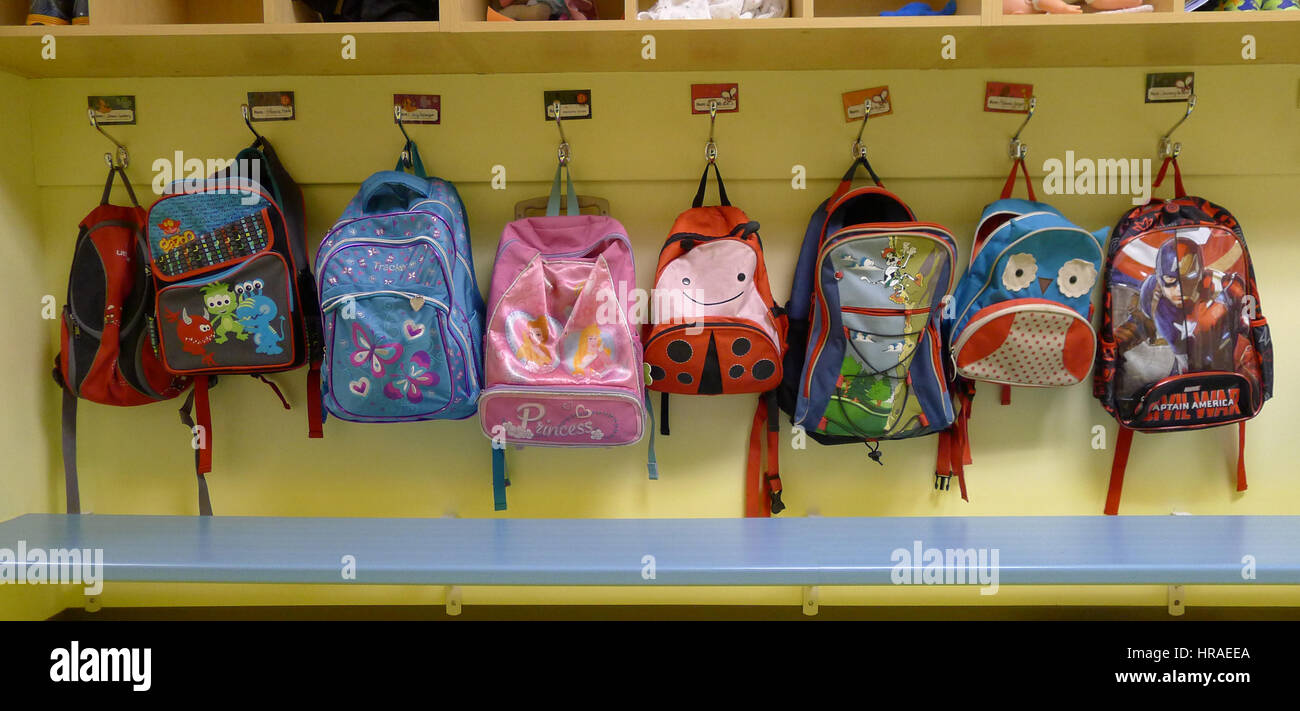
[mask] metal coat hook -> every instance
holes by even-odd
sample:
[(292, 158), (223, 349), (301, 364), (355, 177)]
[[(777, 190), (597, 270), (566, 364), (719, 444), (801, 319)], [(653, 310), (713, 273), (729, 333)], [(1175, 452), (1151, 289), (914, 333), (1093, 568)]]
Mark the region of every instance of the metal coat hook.
[(412, 141), (407, 133), (402, 120), (403, 112), (401, 106), (395, 105), (393, 108), (393, 112), (396, 123), (404, 138), (403, 148), (400, 155), (401, 164), (405, 167), (409, 168), (413, 167), (410, 150), (409, 149)]
[(866, 159), (866, 148), (862, 141), (863, 134), (871, 113), (871, 103), (869, 99), (864, 105), (864, 115), (856, 138), (851, 147), (852, 155), (854, 159)]
[(116, 153), (105, 153), (104, 158), (106, 163), (109, 167), (126, 168), (129, 164), (129, 154), (127, 148), (121, 143), (108, 134), (98, 123), (97, 118), (93, 109), (88, 109), (88, 117), (92, 127), (116, 146)]
[(1010, 140), (1009, 147), (1009, 155), (1013, 160), (1022, 161), (1027, 157), (1029, 148), (1027, 144), (1023, 143), (1020, 139), (1021, 134), (1036, 112), (1036, 97), (1031, 97), (1028, 106), (1028, 111), (1026, 117), (1018, 129)]
[(551, 104), (554, 110), (556, 123), (560, 138), (560, 142), (557, 151), (557, 158), (560, 165), (563, 166), (567, 165), (571, 157), (571, 151), (563, 130), (561, 114), (561, 103), (557, 100)]
[(1181, 153), (1181, 142), (1172, 142), (1171, 137), (1176, 130), (1189, 118), (1195, 107), (1197, 98), (1194, 94), (1189, 97), (1186, 110), (1182, 118), (1167, 132), (1160, 139), (1158, 145), (1158, 154), (1160, 158), (1175, 158)]
[(705, 148), (705, 153), (706, 159), (709, 164), (715, 164), (718, 154), (714, 131), (717, 113), (718, 104), (717, 100), (710, 100), (709, 105), (710, 124), (709, 135)]
[(251, 110), (248, 104), (241, 104), (241, 114), (246, 125), (258, 141), (264, 140), (262, 136), (257, 132), (251, 124)]

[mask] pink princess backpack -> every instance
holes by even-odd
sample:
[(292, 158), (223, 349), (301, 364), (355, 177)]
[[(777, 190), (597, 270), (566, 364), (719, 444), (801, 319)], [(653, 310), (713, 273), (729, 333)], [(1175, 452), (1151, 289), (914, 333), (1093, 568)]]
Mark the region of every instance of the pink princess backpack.
[[(488, 302), (488, 317), (484, 348), (485, 387), (478, 405), (483, 431), (493, 442), (494, 509), (505, 510), (505, 446), (600, 447), (635, 444), (642, 438), (646, 413), (642, 350), (637, 327), (628, 316), (636, 285), (632, 247), (623, 226), (612, 217), (580, 215), (570, 186), (569, 216), (559, 216), (558, 193), (554, 194), (546, 216), (520, 219), (505, 226), (496, 254)], [(657, 478), (652, 447), (650, 458), (650, 478)]]

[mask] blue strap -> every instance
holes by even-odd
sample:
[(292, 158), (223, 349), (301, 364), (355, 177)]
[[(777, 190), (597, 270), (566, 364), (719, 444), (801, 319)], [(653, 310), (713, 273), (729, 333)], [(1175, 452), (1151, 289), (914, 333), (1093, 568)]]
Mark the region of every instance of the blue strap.
[(505, 450), (492, 447), (492, 462), (494, 510), (502, 511), (507, 509), (505, 489), (507, 482), (505, 475), (506, 462), (505, 462)]
[(658, 473), (657, 460), (655, 450), (655, 417), (648, 389), (644, 391), (644, 398), (647, 412), (649, 417), (650, 425), (649, 430), (650, 434), (648, 450), (647, 466), (650, 480), (658, 480)]
[(561, 180), (561, 172), (563, 171), (567, 185), (567, 215), (575, 216), (580, 214), (579, 206), (571, 177), (567, 164), (562, 163), (557, 165), (552, 188), (548, 201), (546, 215), (551, 217), (560, 215), (560, 208), (561, 192), (560, 188)]
[(408, 140), (403, 149), (407, 156), (409, 163), (404, 161), (400, 158), (395, 170), (404, 171), (408, 168), (410, 168), (414, 176), (427, 181), (428, 177), (417, 146), (413, 140)]

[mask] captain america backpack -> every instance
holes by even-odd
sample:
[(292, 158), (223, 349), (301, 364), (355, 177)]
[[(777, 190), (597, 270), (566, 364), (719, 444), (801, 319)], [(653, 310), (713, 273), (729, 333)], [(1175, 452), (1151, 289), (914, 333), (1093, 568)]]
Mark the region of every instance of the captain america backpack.
[[(789, 303), (790, 334), (780, 395), (781, 405), (810, 437), (823, 444), (867, 444), (871, 459), (881, 464), (880, 440), (901, 439), (943, 432), (954, 422), (954, 412), (945, 377), (939, 330), (940, 303), (952, 287), (956, 247), (952, 235), (939, 224), (919, 221), (901, 198), (886, 190), (864, 157), (858, 156), (833, 195), (813, 213), (801, 249)], [(875, 185), (852, 188), (852, 178), (860, 165), (870, 173)]]
[[(781, 512), (775, 391), (780, 381), (786, 322), (783, 310), (774, 303), (771, 295), (758, 223), (730, 203), (717, 166), (712, 160), (706, 166), (691, 208), (678, 215), (659, 256), (654, 289), (654, 317), (645, 341), (645, 362), (649, 367), (649, 389), (661, 392), (660, 434), (669, 435), (669, 394), (760, 394), (752, 428), (746, 491), (746, 516), (757, 517)], [(717, 178), (720, 206), (703, 206), (710, 166)], [(757, 460), (766, 444), (768, 464), (764, 469)]]
[[(950, 304), (944, 310), (942, 330), (950, 359), (951, 389), (960, 408), (953, 430), (940, 436), (936, 486), (944, 488), (956, 474), (964, 499), (967, 495), (963, 466), (970, 463), (968, 426), (977, 381), (1000, 386), (1002, 404), (1010, 404), (1011, 386), (1046, 387), (1075, 385), (1087, 379), (1092, 369), (1096, 336), (1092, 324), (1093, 296), (1102, 264), (1106, 228), (1092, 233), (1073, 224), (1052, 206), (1037, 201), (1023, 159), (1016, 159), (999, 199), (986, 206), (976, 229), (969, 266), (956, 287)], [(1029, 200), (1011, 198), (1018, 171), (1024, 175)]]
[(1124, 214), (1112, 232), (1104, 278), (1105, 300), (1094, 379), (1094, 394), (1120, 425), (1104, 513), (1117, 515), (1126, 465), (1134, 432), (1164, 432), (1200, 429), (1231, 424), (1238, 424), (1237, 491), (1245, 491), (1245, 422), (1258, 414), (1273, 390), (1273, 350), (1268, 324), (1262, 313), (1252, 264), (1241, 226), (1227, 210), (1205, 199), (1186, 195), (1176, 157), (1164, 161), (1153, 187), (1159, 187), (1172, 165), (1175, 179), (1175, 197), (1171, 200), (1155, 199)]
[(408, 141), (404, 153), (414, 174), (401, 170), (381, 171), (368, 178), (322, 242), (315, 261), (326, 353), (320, 383), (325, 411), (342, 420), (357, 422), (392, 422), (466, 418), (474, 415), (481, 385), (484, 305), (476, 280), (464, 205), (452, 183), (427, 176), (415, 142)]

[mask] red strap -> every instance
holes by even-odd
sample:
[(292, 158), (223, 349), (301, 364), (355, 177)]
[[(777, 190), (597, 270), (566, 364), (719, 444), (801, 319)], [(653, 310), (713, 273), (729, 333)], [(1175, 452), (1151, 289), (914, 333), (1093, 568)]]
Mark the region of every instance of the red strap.
[(1125, 471), (1134, 431), (1120, 425), (1117, 439), (1106, 503), (1104, 513), (1108, 515), (1116, 515), (1118, 512)]
[(969, 421), (972, 415), (974, 391), (974, 383), (968, 385), (969, 392), (959, 396), (962, 404), (962, 412), (959, 419), (960, 426), (958, 432), (961, 445), (961, 462), (965, 465), (972, 465), (969, 431)]
[[(962, 499), (969, 502), (968, 494), (964, 471), (965, 460), (968, 456), (969, 451), (965, 444), (953, 449), (951, 453), (951, 460), (952, 474), (957, 478)], [(961, 439), (965, 439), (964, 432)]]
[(323, 438), (322, 408), (320, 378), (321, 378), (320, 363), (312, 362), (308, 370), (307, 399), (307, 410), (309, 421), (309, 438)]
[(1011, 389), (1010, 385), (1003, 384), (1001, 387), (1001, 405), (1006, 406), (1011, 404)]
[(936, 476), (949, 476), (952, 472), (954, 439), (959, 438), (958, 428), (959, 424), (955, 423), (953, 428), (939, 432), (936, 463)]
[(197, 473), (200, 475), (212, 472), (212, 458), (213, 436), (211, 424), (209, 401), (209, 376), (199, 376), (195, 382), (195, 395), (196, 423), (202, 433), (201, 446), (198, 452)]
[(1175, 198), (1181, 198), (1187, 195), (1184, 186), (1179, 165), (1175, 157), (1168, 157), (1163, 162), (1156, 179), (1152, 184), (1152, 188), (1159, 188), (1166, 176), (1167, 169), (1172, 165), (1174, 169), (1175, 185)]
[(753, 419), (750, 436), (745, 493), (745, 517), (770, 517), (770, 500), (763, 479), (761, 468), (763, 433), (767, 426), (767, 403), (761, 396)]
[(1011, 171), (1005, 183), (1000, 197), (1004, 199), (1010, 198), (1013, 192), (1016, 179), (1017, 168), (1023, 173), (1029, 199), (1036, 202), (1036, 198), (1032, 182), (1023, 159), (1017, 159), (1013, 164)]
[(1246, 421), (1239, 422), (1239, 445), (1237, 465), (1237, 492), (1246, 491), (1247, 487), (1245, 465), (1245, 443)]
[(275, 383), (269, 380), (265, 376), (259, 375), (254, 376), (262, 382), (270, 387), (280, 400), (285, 410), (292, 409), (281, 391)]

